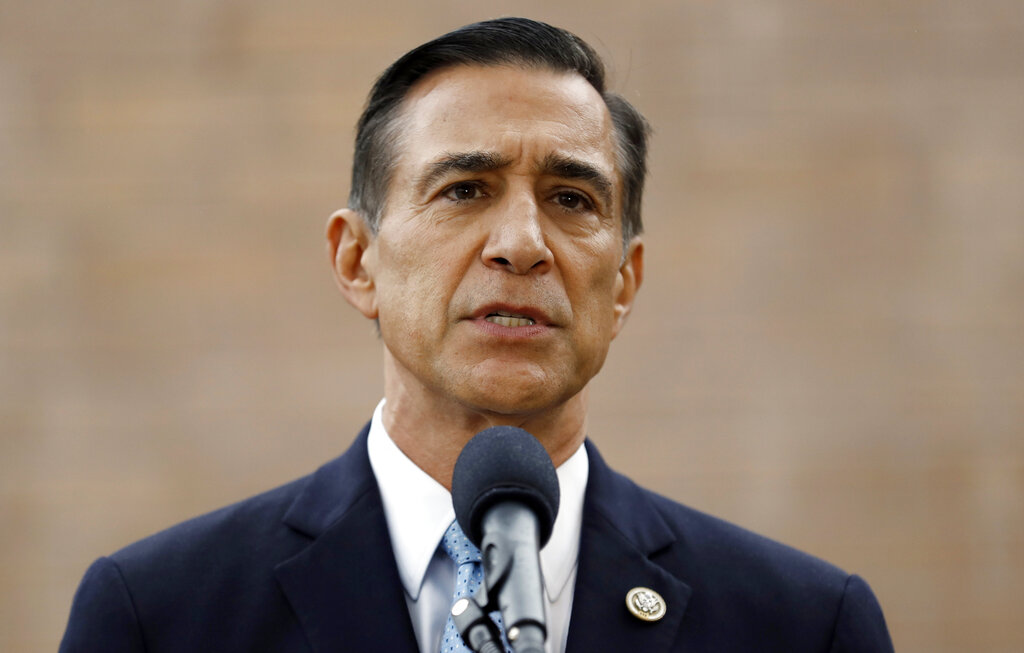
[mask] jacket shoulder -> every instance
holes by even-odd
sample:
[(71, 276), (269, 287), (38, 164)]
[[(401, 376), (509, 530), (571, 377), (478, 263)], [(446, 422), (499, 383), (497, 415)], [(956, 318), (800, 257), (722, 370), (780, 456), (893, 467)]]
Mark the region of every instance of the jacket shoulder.
[(771, 577), (808, 583), (842, 586), (849, 574), (837, 566), (820, 558), (725, 520), (680, 503), (649, 490), (641, 489), (676, 537), (678, 546), (689, 555), (737, 568), (764, 573), (771, 572)]
[[(891, 653), (892, 645), (881, 608), (871, 589), (864, 580), (822, 559), (651, 492), (643, 490), (676, 537), (676, 541), (659, 560), (660, 565), (671, 566), (694, 589), (688, 615), (697, 622), (731, 624), (729, 638), (751, 638), (740, 647), (751, 646), (749, 650), (828, 651), (835, 653)], [(734, 626), (741, 623), (754, 626), (746, 633), (738, 633)], [(729, 650), (716, 643), (716, 650)]]
[(648, 490), (610, 469), (597, 456), (594, 505), (626, 540), (638, 543), (653, 562), (690, 587), (685, 617), (684, 639), (693, 650), (742, 651), (829, 651), (833, 653), (883, 653), (893, 651), (881, 609), (869, 586), (863, 580), (822, 559)]
[(594, 507), (628, 539), (643, 543), (644, 548), (671, 565), (675, 559), (683, 571), (690, 572), (681, 577), (726, 576), (715, 579), (741, 581), (753, 574), (764, 581), (777, 581), (784, 587), (842, 588), (848, 574), (839, 568), (821, 559), (732, 523), (683, 504), (639, 485), (629, 478), (609, 468), (592, 447), (592, 484), (589, 489)]
[[(272, 642), (277, 650), (293, 650), (301, 636), (275, 582), (274, 566), (301, 549), (307, 539), (281, 522), (284, 514), (309, 481), (308, 477), (181, 523), (143, 539), (93, 563), (77, 589), (60, 651), (68, 653), (201, 650), (258, 650), (263, 643)], [(245, 615), (263, 615), (256, 621)]]
[[(179, 572), (185, 567), (198, 563), (198, 559), (206, 559), (211, 567), (222, 568), (276, 551), (291, 540), (302, 541), (283, 524), (283, 516), (311, 479), (309, 475), (281, 486), (196, 517), (191, 518), (133, 543), (112, 554), (109, 558), (127, 575), (147, 572), (165, 574)], [(220, 549), (230, 550), (230, 555), (218, 556)]]
[(306, 551), (318, 533), (343, 515), (352, 498), (366, 493), (373, 486), (365, 453), (365, 428), (347, 452), (305, 477), (163, 530), (96, 561), (85, 575), (75, 595), (61, 653), (85, 653), (113, 651), (254, 650), (308, 650), (305, 634), (275, 575), (281, 565)]

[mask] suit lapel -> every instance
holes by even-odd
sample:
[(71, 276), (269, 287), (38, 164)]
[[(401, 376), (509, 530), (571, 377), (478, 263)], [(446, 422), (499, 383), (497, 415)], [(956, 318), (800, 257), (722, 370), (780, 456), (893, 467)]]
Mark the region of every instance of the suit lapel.
[(277, 566), (275, 575), (315, 651), (417, 651), (417, 646), (388, 534), (380, 495), (369, 464), (366, 448), (366, 428), (344, 456), (320, 468), (284, 518), (288, 525), (312, 538), (311, 544), (299, 554)]
[[(586, 653), (592, 651), (644, 651), (655, 653), (669, 651), (677, 639), (691, 591), (690, 587), (654, 562), (657, 553), (671, 546), (676, 538), (646, 495), (630, 481), (610, 470), (592, 445), (587, 442), (590, 472), (585, 503), (579, 562), (568, 640), (567, 653)], [(627, 610), (625, 599), (628, 590), (639, 586), (654, 590), (662, 596), (667, 607), (664, 618), (655, 622), (642, 621)]]

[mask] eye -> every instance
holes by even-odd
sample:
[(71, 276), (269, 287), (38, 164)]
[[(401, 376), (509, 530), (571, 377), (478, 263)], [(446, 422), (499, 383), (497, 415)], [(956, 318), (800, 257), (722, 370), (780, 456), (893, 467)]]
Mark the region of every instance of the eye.
[(587, 197), (583, 194), (575, 191), (568, 190), (564, 190), (558, 192), (555, 196), (555, 201), (562, 207), (568, 210), (574, 211), (585, 210), (591, 210), (593, 206)]
[(457, 202), (462, 202), (477, 199), (484, 196), (479, 184), (471, 182), (460, 182), (447, 187), (442, 191), (442, 195), (448, 199)]

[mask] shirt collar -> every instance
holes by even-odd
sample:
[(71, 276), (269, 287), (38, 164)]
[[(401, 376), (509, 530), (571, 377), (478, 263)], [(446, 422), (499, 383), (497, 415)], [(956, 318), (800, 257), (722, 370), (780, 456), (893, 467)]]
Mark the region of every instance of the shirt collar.
[(584, 499), (589, 473), (589, 461), (586, 448), (581, 444), (573, 455), (556, 469), (560, 488), (559, 508), (550, 539), (540, 553), (541, 566), (549, 601), (555, 602), (566, 587), (576, 567), (579, 549), (582, 523)]
[[(418, 599), (423, 580), (430, 562), (444, 533), (455, 518), (450, 492), (421, 469), (394, 444), (383, 425), (382, 413), (386, 400), (382, 399), (375, 409), (368, 436), (368, 456), (381, 493), (385, 515), (400, 578), (407, 594), (414, 601)], [(580, 446), (576, 452), (556, 470), (560, 487), (560, 506), (550, 539), (539, 555), (549, 601), (555, 601), (564, 590), (576, 567), (582, 521), (583, 500), (589, 472), (589, 463), (585, 447)]]
[(424, 575), (441, 538), (455, 517), (450, 492), (408, 458), (391, 439), (383, 426), (382, 411), (386, 400), (381, 400), (374, 412), (368, 437), (368, 452), (370, 463), (380, 489), (387, 524), (400, 577), (406, 592), (413, 600), (417, 600)]

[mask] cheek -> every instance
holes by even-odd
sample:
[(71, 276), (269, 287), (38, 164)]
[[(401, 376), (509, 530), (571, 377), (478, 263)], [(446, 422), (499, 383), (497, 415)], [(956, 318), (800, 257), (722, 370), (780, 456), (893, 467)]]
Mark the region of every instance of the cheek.
[(579, 331), (586, 340), (611, 340), (616, 320), (615, 309), (615, 298), (621, 283), (617, 265), (612, 262), (595, 268), (591, 266), (585, 273), (586, 267), (577, 267), (574, 275), (566, 281), (572, 284), (575, 292), (574, 311), (581, 322)]
[(401, 239), (392, 238), (380, 248), (380, 267), (382, 274), (378, 278), (378, 295), (382, 311), (386, 310), (396, 315), (428, 317), (434, 320), (442, 319), (459, 280), (459, 271), (462, 258), (455, 256), (456, 251), (450, 238), (447, 242), (438, 241), (436, 237), (428, 239), (429, 232), (421, 235), (412, 231), (408, 236)]
[(571, 268), (579, 278), (579, 283), (585, 285), (593, 303), (597, 305), (605, 305), (611, 302), (620, 283), (619, 273), (620, 265), (620, 245), (617, 239), (603, 237), (589, 247), (581, 248), (575, 252)]

